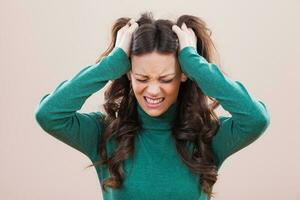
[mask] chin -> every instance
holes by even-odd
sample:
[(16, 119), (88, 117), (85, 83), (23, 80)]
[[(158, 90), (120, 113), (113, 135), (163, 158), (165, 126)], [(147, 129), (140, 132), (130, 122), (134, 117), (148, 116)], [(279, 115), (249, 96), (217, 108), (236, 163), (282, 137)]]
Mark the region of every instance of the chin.
[(146, 110), (146, 113), (151, 116), (153, 117), (157, 117), (161, 115), (163, 112), (158, 110)]
[(163, 105), (162, 103), (161, 107), (156, 108), (152, 108), (148, 107), (148, 106), (145, 101), (143, 97), (141, 100), (143, 102), (139, 102), (139, 103), (145, 112), (149, 115), (153, 117), (159, 116), (163, 113), (164, 113), (166, 109), (164, 108), (167, 106), (164, 104), (168, 102), (163, 102)]

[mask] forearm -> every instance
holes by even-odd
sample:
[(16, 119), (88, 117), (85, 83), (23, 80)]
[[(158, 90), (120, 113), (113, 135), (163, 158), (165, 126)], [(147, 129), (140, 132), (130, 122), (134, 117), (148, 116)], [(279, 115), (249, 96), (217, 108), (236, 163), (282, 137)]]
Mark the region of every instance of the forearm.
[(247, 89), (240, 82), (232, 80), (223, 74), (215, 64), (208, 63), (205, 58), (198, 54), (195, 48), (188, 46), (180, 51), (178, 56), (182, 71), (192, 80), (196, 82), (201, 89), (205, 95), (212, 97), (219, 101), (223, 108), (231, 114), (233, 119), (238, 125), (241, 131), (246, 132), (255, 132), (255, 129), (260, 129), (265, 126), (266, 122), (269, 117), (266, 108), (261, 101), (256, 100), (252, 95), (248, 93)]
[(126, 53), (120, 48), (115, 48), (108, 56), (104, 57), (101, 61), (96, 64), (88, 66), (84, 68), (72, 78), (68, 80), (61, 82), (58, 87), (49, 94), (43, 97), (38, 107), (36, 112), (41, 116), (39, 120), (43, 120), (47, 121), (47, 126), (52, 129), (55, 129), (55, 126), (61, 126), (63, 122), (71, 116), (78, 110), (80, 110), (87, 98), (105, 86), (108, 81), (118, 78), (124, 74), (129, 70), (130, 66), (130, 62), (128, 57)]

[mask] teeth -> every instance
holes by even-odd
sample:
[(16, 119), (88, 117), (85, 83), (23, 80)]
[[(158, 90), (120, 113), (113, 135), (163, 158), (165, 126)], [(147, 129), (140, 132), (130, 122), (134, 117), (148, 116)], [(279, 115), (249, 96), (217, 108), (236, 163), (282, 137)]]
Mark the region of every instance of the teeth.
[(146, 101), (149, 103), (153, 104), (157, 104), (163, 101), (163, 98), (153, 100), (147, 97), (146, 96)]

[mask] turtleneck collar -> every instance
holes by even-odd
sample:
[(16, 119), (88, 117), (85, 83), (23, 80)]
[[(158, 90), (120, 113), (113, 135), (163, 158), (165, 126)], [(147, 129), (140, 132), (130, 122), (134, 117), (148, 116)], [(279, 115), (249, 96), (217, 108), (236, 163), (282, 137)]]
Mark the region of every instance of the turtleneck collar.
[(178, 108), (178, 101), (176, 100), (165, 112), (158, 116), (151, 116), (145, 112), (141, 106), (137, 102), (137, 110), (140, 121), (143, 129), (160, 130), (169, 130), (173, 127), (172, 123), (173, 123), (176, 117)]

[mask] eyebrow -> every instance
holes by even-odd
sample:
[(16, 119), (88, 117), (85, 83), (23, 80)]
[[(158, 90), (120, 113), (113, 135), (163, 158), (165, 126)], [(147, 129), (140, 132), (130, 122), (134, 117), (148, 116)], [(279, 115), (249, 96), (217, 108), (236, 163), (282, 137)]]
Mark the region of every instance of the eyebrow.
[[(171, 75), (175, 75), (177, 73), (172, 73), (170, 74), (166, 74), (159, 77), (161, 78), (166, 77)], [(133, 73), (136, 75), (143, 76), (143, 77), (147, 77), (149, 76), (137, 73)]]

